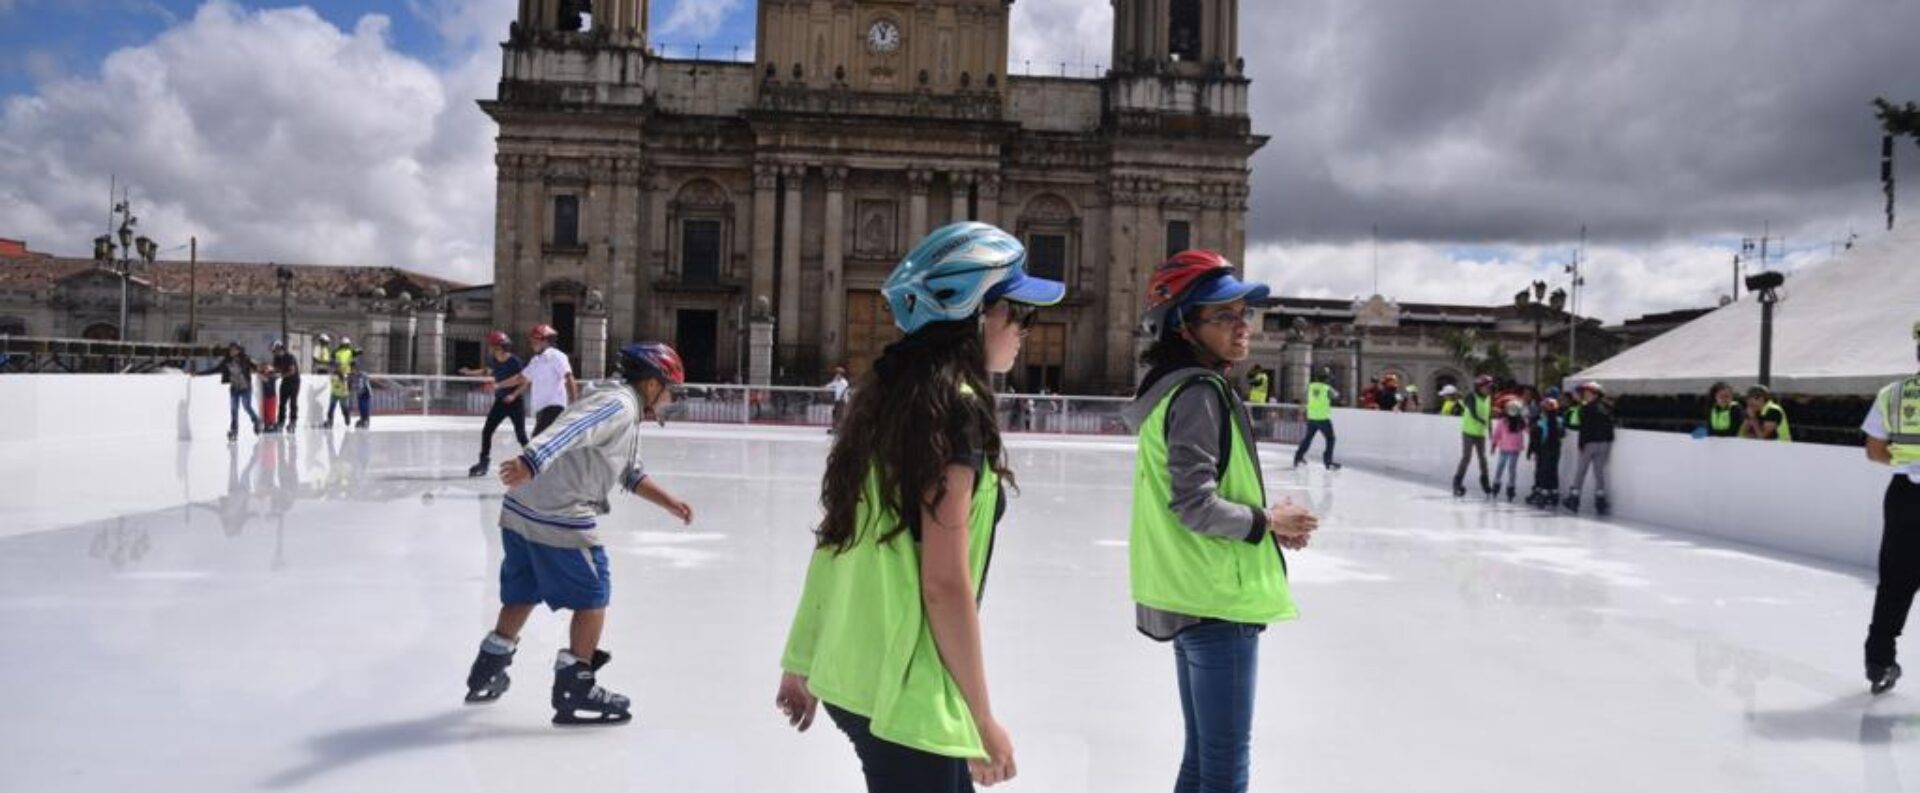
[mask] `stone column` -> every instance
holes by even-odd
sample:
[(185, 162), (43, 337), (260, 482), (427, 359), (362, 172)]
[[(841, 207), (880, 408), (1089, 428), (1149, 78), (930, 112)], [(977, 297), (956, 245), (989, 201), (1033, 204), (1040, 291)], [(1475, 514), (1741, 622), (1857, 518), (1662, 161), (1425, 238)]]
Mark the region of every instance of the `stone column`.
[(367, 318), (367, 324), (359, 345), (366, 350), (364, 366), (368, 372), (396, 373), (395, 368), (389, 365), (389, 351), (392, 320), (385, 307), (377, 304), (370, 308)]
[(1348, 388), (1345, 394), (1346, 401), (1349, 406), (1356, 406), (1360, 397), (1363, 375), (1361, 371), (1362, 355), (1362, 341), (1357, 339), (1348, 342), (1349, 369)]
[(1244, 182), (1228, 186), (1225, 201), (1226, 249), (1224, 253), (1236, 262), (1244, 262), (1247, 244), (1246, 215), (1249, 205), (1250, 188)]
[(775, 234), (777, 189), (779, 173), (778, 166), (770, 164), (759, 164), (754, 167), (754, 193), (751, 223), (753, 234), (751, 268), (751, 293), (746, 297), (750, 301), (763, 298), (770, 301), (774, 298), (775, 276)]
[(417, 374), (440, 376), (446, 374), (445, 361), (445, 314), (442, 306), (434, 305), (417, 315), (419, 334), (417, 353)]
[(402, 308), (401, 313), (395, 316), (393, 322), (394, 335), (399, 337), (397, 346), (391, 342), (385, 358), (387, 372), (397, 374), (417, 374), (416, 354), (418, 333), (418, 319), (412, 306), (408, 305)]
[(824, 171), (826, 186), (825, 222), (823, 248), (822, 306), (822, 364), (826, 367), (838, 366), (844, 353), (843, 333), (846, 295), (843, 276), (845, 213), (844, 189), (848, 171), (846, 167), (827, 167)]
[(668, 271), (667, 260), (670, 232), (668, 224), (668, 207), (672, 199), (666, 192), (663, 175), (649, 169), (640, 176), (638, 187), (646, 202), (646, 237), (644, 255), (636, 257), (638, 286), (634, 305), (630, 307), (632, 323), (612, 322), (610, 327), (623, 333), (630, 333), (633, 339), (657, 339), (669, 335), (655, 303), (654, 280), (665, 277)]
[(932, 172), (921, 170), (910, 170), (907, 172), (909, 183), (909, 213), (908, 238), (904, 247), (910, 249), (929, 233), (927, 195)]
[(801, 215), (804, 181), (806, 166), (784, 166), (781, 173), (785, 181), (783, 203), (783, 224), (778, 291), (778, 341), (784, 354), (792, 354), (801, 342), (801, 230)]
[(971, 220), (972, 216), (968, 206), (971, 195), (973, 178), (971, 174), (966, 172), (954, 172), (951, 176), (950, 222), (959, 222)]
[(1136, 238), (1140, 235), (1137, 226), (1140, 195), (1136, 179), (1116, 177), (1110, 185), (1110, 208), (1108, 256), (1104, 289), (1105, 327), (1105, 362), (1102, 379), (1107, 388), (1115, 388), (1132, 380), (1134, 365), (1134, 328), (1138, 310), (1134, 296)]
[(582, 378), (589, 381), (607, 377), (608, 351), (608, 331), (609, 317), (603, 308), (594, 305), (597, 301), (590, 298), (588, 310), (581, 315), (578, 321), (579, 366)]
[(978, 208), (976, 220), (998, 226), (1000, 222), (1000, 195), (1001, 179), (998, 174), (981, 174), (976, 182), (978, 189)]
[(769, 319), (757, 317), (749, 322), (749, 350), (750, 362), (748, 382), (753, 385), (771, 385), (772, 363), (774, 343), (774, 331), (773, 324)]
[(1313, 344), (1310, 339), (1289, 339), (1282, 351), (1282, 364), (1285, 368), (1285, 390), (1281, 397), (1283, 401), (1295, 404), (1304, 404), (1306, 397), (1306, 386), (1311, 381), (1313, 362)]

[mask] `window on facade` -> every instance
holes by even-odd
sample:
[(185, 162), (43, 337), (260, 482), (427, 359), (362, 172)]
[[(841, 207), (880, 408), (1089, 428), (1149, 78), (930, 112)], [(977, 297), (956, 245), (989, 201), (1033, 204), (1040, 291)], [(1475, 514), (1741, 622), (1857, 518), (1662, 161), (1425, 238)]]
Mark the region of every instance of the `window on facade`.
[(0, 317), (0, 336), (27, 336), (27, 326), (25, 320), (17, 317)]
[(553, 198), (553, 225), (552, 244), (557, 247), (576, 247), (580, 245), (579, 224), (579, 198), (573, 195), (558, 195)]
[(721, 221), (711, 219), (691, 220), (683, 221), (682, 230), (681, 270), (683, 281), (689, 284), (713, 285), (718, 283), (720, 276), (721, 244)]
[(1066, 356), (1066, 325), (1057, 323), (1041, 323), (1032, 327), (1026, 341), (1022, 344), (1021, 365), (1022, 381), (1016, 384), (1021, 391), (1032, 393), (1043, 391), (1059, 393), (1062, 387), (1062, 378)]
[(1189, 62), (1198, 61), (1201, 56), (1201, 41), (1202, 15), (1201, 0), (1171, 0), (1169, 30), (1169, 56), (1176, 61)]
[(1191, 249), (1191, 224), (1187, 221), (1173, 221), (1168, 223), (1166, 233), (1166, 256), (1170, 258), (1175, 254)]
[(1029, 237), (1027, 272), (1036, 277), (1066, 282), (1067, 236), (1056, 234), (1034, 234)]

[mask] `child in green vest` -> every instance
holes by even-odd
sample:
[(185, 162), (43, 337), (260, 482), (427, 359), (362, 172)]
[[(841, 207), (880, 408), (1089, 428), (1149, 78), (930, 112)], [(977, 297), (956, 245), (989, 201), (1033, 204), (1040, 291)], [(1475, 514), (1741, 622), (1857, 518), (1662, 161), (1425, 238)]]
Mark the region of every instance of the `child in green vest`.
[(1238, 281), (1228, 260), (1212, 251), (1187, 251), (1170, 258), (1149, 280), (1149, 307), (1142, 324), (1154, 339), (1143, 360), (1150, 368), (1123, 417), (1139, 434), (1129, 547), (1131, 593), (1136, 605), (1136, 628), (1151, 639), (1172, 643), (1187, 741), (1175, 790), (1246, 791), (1250, 775), (1250, 740), (1260, 637), (1267, 625), (1296, 618), (1282, 549), (1303, 550), (1318, 521), (1308, 510), (1285, 500), (1269, 506), (1247, 411), (1225, 378), (1233, 366), (1249, 357), (1253, 307), (1268, 297), (1267, 286)]
[(1487, 375), (1479, 375), (1474, 382), (1474, 392), (1461, 401), (1461, 440), (1461, 454), (1453, 480), (1453, 493), (1457, 498), (1466, 495), (1464, 480), (1470, 461), (1478, 457), (1480, 488), (1491, 498), (1493, 488), (1489, 477), (1486, 454), (1487, 435), (1492, 417), (1494, 379)]
[(956, 223), (933, 232), (900, 263), (882, 289), (904, 338), (888, 346), (855, 388), (828, 458), (821, 499), (825, 511), (783, 657), (777, 703), (792, 725), (803, 731), (811, 725), (819, 702), (855, 746), (870, 793), (959, 793), (1012, 779), (1017, 774), (1011, 738), (995, 717), (988, 691), (978, 610), (1003, 502), (1000, 482), (1010, 479), (988, 378), (1012, 369), (1034, 307), (1058, 304), (1066, 287), (1024, 274), (1025, 249), (1016, 238), (986, 223)]

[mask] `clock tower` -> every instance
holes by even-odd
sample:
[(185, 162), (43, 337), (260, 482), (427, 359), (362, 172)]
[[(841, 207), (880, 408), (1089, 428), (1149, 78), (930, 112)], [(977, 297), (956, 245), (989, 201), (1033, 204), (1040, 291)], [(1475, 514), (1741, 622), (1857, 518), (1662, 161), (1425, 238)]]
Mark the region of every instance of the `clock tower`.
[(965, 93), (999, 93), (1006, 83), (1008, 0), (763, 0), (759, 5), (757, 36), (758, 66), (762, 83), (788, 88), (831, 89), (859, 92), (946, 95)]

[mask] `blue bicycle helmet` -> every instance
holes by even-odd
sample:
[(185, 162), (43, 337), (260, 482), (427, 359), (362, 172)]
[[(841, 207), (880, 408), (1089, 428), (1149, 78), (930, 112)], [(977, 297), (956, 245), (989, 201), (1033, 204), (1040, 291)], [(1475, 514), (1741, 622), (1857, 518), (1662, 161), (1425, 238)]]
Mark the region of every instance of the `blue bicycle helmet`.
[(882, 288), (898, 328), (910, 335), (933, 323), (960, 320), (979, 314), (989, 302), (1004, 300), (1037, 306), (1056, 305), (1065, 295), (1065, 284), (1025, 274), (1026, 250), (1019, 240), (993, 225), (961, 221), (935, 230), (915, 246), (894, 270)]

